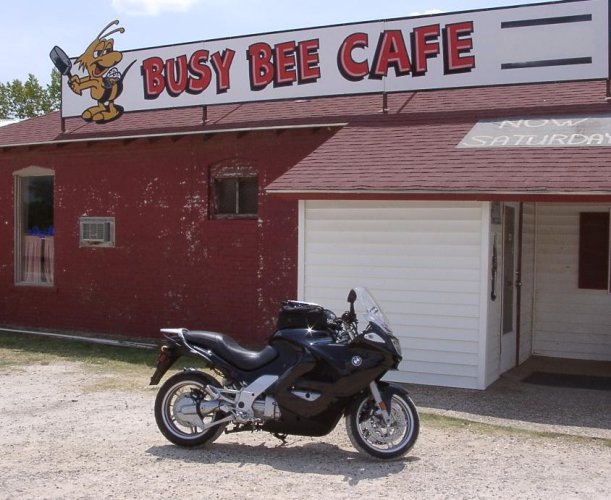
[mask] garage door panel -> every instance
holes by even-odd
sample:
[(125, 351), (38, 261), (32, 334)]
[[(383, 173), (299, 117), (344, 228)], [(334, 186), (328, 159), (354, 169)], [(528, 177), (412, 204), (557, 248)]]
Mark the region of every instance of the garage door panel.
[[(359, 268), (359, 276), (366, 277), (377, 277), (381, 279), (392, 278), (396, 278), (405, 281), (440, 281), (475, 282), (479, 280), (481, 269), (446, 269), (430, 268), (382, 267), (366, 266)], [(323, 264), (319, 265), (310, 262), (308, 266), (310, 275), (321, 275), (326, 276), (332, 271), (336, 277), (354, 277), (354, 268), (346, 266), (328, 265)]]
[(422, 383), (440, 383), (464, 387), (478, 387), (481, 280), (482, 205), (476, 203), (446, 202), (305, 202), (302, 224), (302, 295), (304, 299), (320, 303), (340, 313), (347, 307), (345, 299), (350, 287), (367, 286), (381, 303), (406, 351), (407, 364), (403, 362), (400, 368), (405, 381), (413, 380)]
[(336, 249), (334, 253), (325, 254), (319, 253), (309, 253), (315, 251), (311, 248), (306, 248), (307, 255), (306, 260), (306, 264), (323, 264), (336, 266), (373, 267), (383, 267), (390, 268), (394, 267), (409, 268), (452, 269), (457, 268), (475, 270), (480, 268), (480, 259), (479, 255), (470, 257), (440, 256), (438, 258), (432, 257), (424, 257), (396, 256), (393, 258), (387, 258), (382, 255), (376, 257), (375, 254), (369, 254), (363, 253), (359, 254), (349, 253), (349, 249), (344, 247), (346, 250), (342, 252)]

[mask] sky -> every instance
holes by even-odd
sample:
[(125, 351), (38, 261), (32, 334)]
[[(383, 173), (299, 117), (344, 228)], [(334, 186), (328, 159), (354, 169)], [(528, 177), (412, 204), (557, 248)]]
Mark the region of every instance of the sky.
[(372, 1), (353, 0), (66, 0), (1, 0), (2, 26), (0, 33), (0, 82), (4, 83), (15, 79), (26, 80), (31, 72), (42, 84), (48, 83), (53, 66), (48, 55), (54, 45), (58, 45), (71, 57), (77, 57), (109, 22), (118, 19), (125, 32), (114, 34), (115, 46), (121, 50), (134, 49), (245, 35), (354, 22), (385, 19), (432, 13), (449, 12), (524, 4), (541, 3), (547, 0), (379, 0)]

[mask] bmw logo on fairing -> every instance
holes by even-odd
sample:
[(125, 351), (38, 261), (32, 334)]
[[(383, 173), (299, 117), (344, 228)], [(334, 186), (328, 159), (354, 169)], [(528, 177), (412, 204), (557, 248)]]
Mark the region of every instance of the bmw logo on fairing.
[(362, 364), (362, 358), (359, 356), (353, 356), (352, 360), (351, 361), (353, 365), (353, 366), (358, 367)]

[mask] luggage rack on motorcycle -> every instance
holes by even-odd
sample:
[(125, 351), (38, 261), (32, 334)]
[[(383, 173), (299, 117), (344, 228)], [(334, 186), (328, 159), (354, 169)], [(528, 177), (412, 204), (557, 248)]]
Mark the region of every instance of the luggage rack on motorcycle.
[(167, 329), (160, 329), (161, 333), (163, 333), (165, 337), (171, 340), (171, 336), (178, 336), (184, 345), (186, 347), (187, 347), (192, 354), (201, 354), (206, 351), (198, 349), (193, 346), (186, 340), (185, 335), (189, 330), (185, 328), (171, 328)]

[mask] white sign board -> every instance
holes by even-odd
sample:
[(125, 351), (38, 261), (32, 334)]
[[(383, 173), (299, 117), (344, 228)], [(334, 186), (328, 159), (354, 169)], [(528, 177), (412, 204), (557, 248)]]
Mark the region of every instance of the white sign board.
[(488, 120), (478, 122), (456, 147), (461, 148), (508, 148), (551, 147), (555, 148), (578, 147), (590, 147), (611, 146), (611, 114), (595, 115), (596, 116), (581, 115), (545, 117), (531, 117), (523, 119), (511, 119), (496, 121)]
[(68, 61), (67, 69), (56, 64), (62, 73), (62, 117), (81, 116), (85, 119), (102, 123), (119, 117), (122, 112), (214, 104), (461, 87), (606, 78), (608, 74), (608, 0), (577, 0), (572, 1), (351, 24), (215, 40), (137, 50), (120, 50), (120, 34), (113, 39), (102, 32), (81, 55)]

